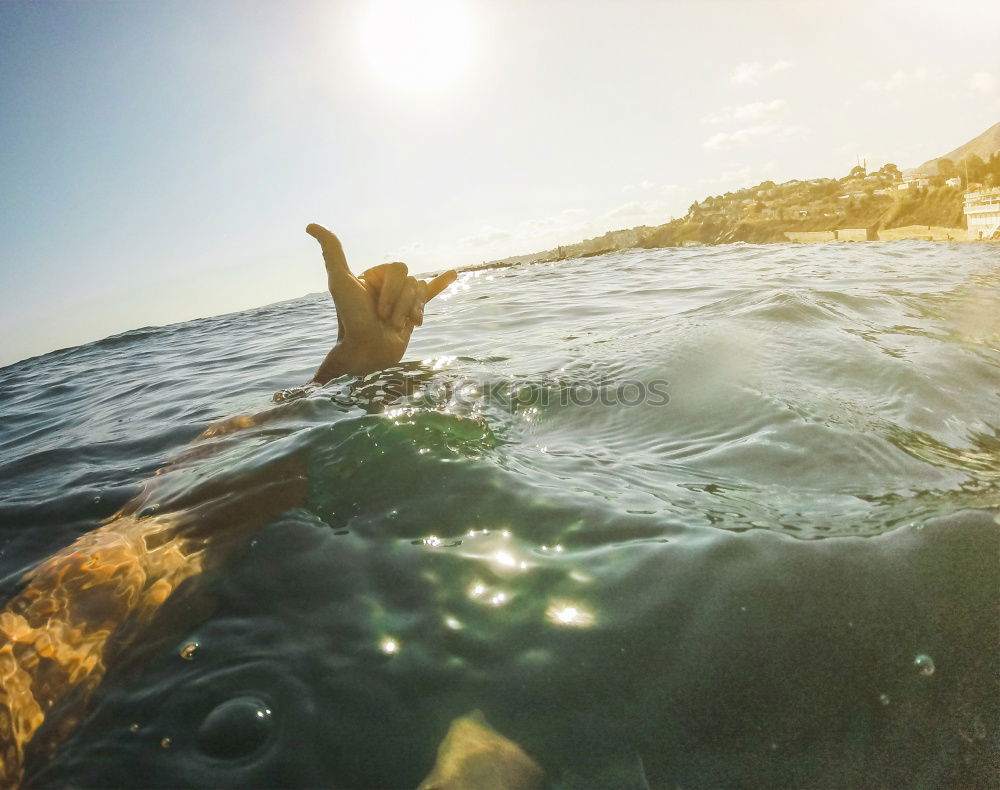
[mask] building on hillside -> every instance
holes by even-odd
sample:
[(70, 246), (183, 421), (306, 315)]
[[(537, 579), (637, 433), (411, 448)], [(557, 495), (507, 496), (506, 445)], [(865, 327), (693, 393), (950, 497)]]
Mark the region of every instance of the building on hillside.
[(964, 211), (970, 236), (973, 240), (978, 239), (990, 239), (1000, 236), (1000, 187), (989, 189), (967, 192), (964, 197)]
[(651, 229), (647, 226), (639, 226), (634, 228), (612, 231), (606, 234), (611, 245), (617, 249), (629, 249), (637, 246), (649, 233)]
[(918, 225), (907, 226), (888, 229), (881, 229), (876, 233), (879, 241), (895, 241), (907, 239), (912, 240), (935, 241), (964, 241), (970, 239), (968, 231), (962, 229), (942, 226)]
[(961, 179), (959, 176), (955, 176), (946, 180), (945, 183), (946, 186), (954, 188), (961, 188)]
[(851, 241), (868, 241), (877, 239), (877, 234), (873, 228), (854, 228), (850, 229), (838, 229), (834, 231), (835, 239), (842, 242)]
[(920, 187), (926, 188), (930, 186), (931, 178), (929, 175), (922, 173), (911, 173), (913, 174), (904, 175), (902, 183), (897, 185), (897, 189), (904, 190), (911, 188)]
[(804, 243), (818, 243), (836, 241), (836, 233), (831, 230), (827, 231), (788, 231), (784, 232), (786, 239), (791, 242)]
[(877, 231), (873, 228), (853, 228), (849, 229), (842, 229), (819, 231), (785, 231), (784, 235), (788, 241), (802, 243), (845, 242), (873, 241), (878, 239)]

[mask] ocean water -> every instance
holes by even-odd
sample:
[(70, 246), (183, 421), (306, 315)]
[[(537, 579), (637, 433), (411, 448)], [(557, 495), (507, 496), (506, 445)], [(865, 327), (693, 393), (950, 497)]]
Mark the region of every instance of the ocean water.
[[(0, 592), (10, 600), (34, 565), (125, 508), (151, 519), (190, 515), (175, 540), (197, 538), (203, 571), (185, 580), (150, 621), (110, 638), (104, 680), (87, 702), (55, 706), (28, 757), (29, 786), (258, 786), (415, 787), (428, 772), (450, 721), (475, 709), (540, 763), (553, 787), (986, 787), (1000, 782), (1000, 612), (1000, 251), (991, 245), (897, 244), (774, 245), (628, 251), (591, 259), (469, 273), (431, 306), (403, 364), (392, 371), (301, 393), (337, 333), (329, 296), (320, 294), (241, 313), (130, 332), (0, 369)], [(260, 415), (237, 431), (198, 440), (210, 424), (236, 415)]]

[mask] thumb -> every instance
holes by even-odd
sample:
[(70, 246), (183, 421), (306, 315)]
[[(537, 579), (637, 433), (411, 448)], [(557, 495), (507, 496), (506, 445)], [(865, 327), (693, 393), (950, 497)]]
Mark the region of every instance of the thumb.
[(339, 336), (345, 332), (364, 311), (369, 300), (363, 286), (351, 272), (347, 263), (342, 246), (337, 236), (322, 226), (312, 223), (307, 226), (306, 232), (317, 240), (321, 247), (327, 273), (328, 286), (335, 305), (340, 326)]
[(306, 228), (306, 232), (319, 242), (327, 271), (329, 275), (348, 273), (350, 272), (342, 246), (338, 237), (324, 227), (315, 223), (311, 223)]

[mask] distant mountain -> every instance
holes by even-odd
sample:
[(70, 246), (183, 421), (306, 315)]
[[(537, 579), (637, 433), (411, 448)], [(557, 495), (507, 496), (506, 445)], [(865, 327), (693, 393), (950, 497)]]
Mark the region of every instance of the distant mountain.
[(997, 123), (975, 138), (941, 157), (937, 157), (908, 172), (919, 172), (933, 175), (937, 175), (937, 161), (941, 158), (947, 158), (956, 164), (967, 155), (974, 154), (987, 161), (992, 154), (1000, 152), (1000, 123)]

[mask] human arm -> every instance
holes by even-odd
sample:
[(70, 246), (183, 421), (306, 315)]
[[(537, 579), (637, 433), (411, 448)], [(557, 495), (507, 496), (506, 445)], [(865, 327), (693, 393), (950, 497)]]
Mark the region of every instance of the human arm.
[(405, 264), (398, 262), (384, 264), (368, 269), (359, 277), (351, 273), (339, 239), (321, 225), (311, 224), (305, 229), (320, 243), (328, 278), (328, 286), (337, 311), (339, 328), (337, 341), (320, 366), (311, 383), (323, 384), (343, 374), (362, 375), (397, 364), (404, 354), (414, 327), (422, 324), (425, 304), (455, 281), (457, 274), (451, 269), (427, 282), (409, 275)]
[[(236, 417), (208, 428), (180, 460), (159, 471), (139, 495), (105, 523), (45, 560), (24, 579), (24, 585), (0, 612), (0, 788), (17, 785), (22, 777), (24, 750), (54, 707), (68, 698), (81, 707), (102, 678), (110, 657), (135, 629), (144, 627), (175, 590), (280, 513), (303, 504), (307, 494), (306, 463), (293, 453), (278, 463), (252, 464), (230, 475), (230, 464), (192, 485), (191, 467), (200, 457), (217, 454), (241, 439), (224, 436), (259, 424), (282, 409), (273, 409), (264, 415)], [(453, 271), (426, 283), (409, 276), (404, 264), (386, 264), (372, 268), (359, 278), (351, 274), (336, 236), (317, 225), (308, 231), (320, 241), (341, 329), (337, 342), (313, 379), (321, 384), (338, 375), (368, 373), (400, 361), (415, 325), (422, 324), (424, 304), (456, 278)], [(61, 719), (71, 723), (77, 719), (62, 707)]]

